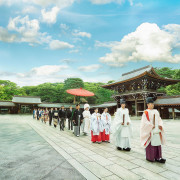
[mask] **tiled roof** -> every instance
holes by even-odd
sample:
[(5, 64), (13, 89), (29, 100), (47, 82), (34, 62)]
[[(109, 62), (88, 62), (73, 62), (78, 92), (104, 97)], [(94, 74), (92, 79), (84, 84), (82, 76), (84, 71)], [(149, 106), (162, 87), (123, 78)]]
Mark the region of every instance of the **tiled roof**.
[(38, 105), (38, 107), (47, 108), (52, 108), (50, 107), (54, 108), (56, 107), (59, 108), (64, 104), (57, 103), (42, 103)]
[(0, 101), (0, 106), (7, 107), (14, 107), (15, 105), (13, 102), (9, 101)]
[(32, 104), (40, 104), (41, 102), (41, 98), (40, 97), (32, 96), (14, 96), (12, 100), (12, 102), (17, 103)]
[(162, 97), (158, 97), (155, 102), (155, 105), (180, 105), (180, 96), (160, 96)]
[[(115, 84), (115, 83), (127, 80), (142, 74), (147, 71), (148, 73), (150, 71), (152, 67), (150, 66), (146, 66), (146, 67), (135, 70), (127, 73), (121, 74), (123, 75), (119, 78), (121, 79), (119, 79), (115, 82), (111, 83), (111, 84)], [(106, 84), (109, 85), (110, 85), (110, 84)]]
[[(174, 108), (174, 112), (176, 113), (180, 113), (180, 110)], [(172, 112), (172, 108), (170, 108), (168, 109), (171, 114)]]
[[(42, 104), (39, 104), (38, 107), (43, 108), (60, 108), (62, 106), (66, 107), (64, 108), (69, 108), (71, 105), (74, 109), (76, 106), (75, 104), (65, 103), (50, 103), (42, 102)], [(84, 104), (80, 104), (80, 108), (84, 108)], [(91, 108), (91, 105), (90, 106)]]
[(118, 103), (114, 102), (107, 103), (109, 102), (103, 104), (97, 105), (92, 106), (92, 108), (101, 108), (110, 107), (117, 106), (117, 104)]
[(118, 80), (115, 82), (108, 84), (102, 86), (102, 87), (106, 87), (117, 84), (132, 80), (140, 77), (146, 75), (147, 72), (148, 76), (152, 76), (153, 78), (157, 78), (167, 82), (170, 81), (172, 83), (176, 83), (180, 81), (180, 80), (176, 80), (168, 78), (163, 78), (158, 75), (155, 71), (152, 66), (145, 66), (145, 67), (137, 69), (133, 71), (131, 71), (127, 73), (122, 74), (122, 75), (119, 80)]

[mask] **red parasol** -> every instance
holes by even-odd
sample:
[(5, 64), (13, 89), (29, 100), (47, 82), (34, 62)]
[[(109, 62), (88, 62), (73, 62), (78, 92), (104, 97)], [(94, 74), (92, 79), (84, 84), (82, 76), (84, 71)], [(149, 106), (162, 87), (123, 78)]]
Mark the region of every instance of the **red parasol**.
[[(86, 96), (86, 97), (90, 96), (94, 96), (94, 93), (91, 92), (87, 90), (80, 88), (78, 89), (72, 89), (66, 90), (67, 93), (77, 96)], [(74, 102), (75, 104), (75, 100), (74, 98)]]

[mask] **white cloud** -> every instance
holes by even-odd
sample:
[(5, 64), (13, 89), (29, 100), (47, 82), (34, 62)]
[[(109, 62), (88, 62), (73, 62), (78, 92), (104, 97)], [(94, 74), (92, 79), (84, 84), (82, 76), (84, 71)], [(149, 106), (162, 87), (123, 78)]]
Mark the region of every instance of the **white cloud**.
[[(179, 33), (180, 31), (180, 26), (178, 25), (168, 25), (164, 26), (164, 29), (160, 29), (156, 24), (146, 23), (142, 23), (136, 30), (136, 31), (124, 36), (120, 42), (115, 42), (114, 45), (111, 41), (109, 47), (111, 49), (111, 53), (107, 53), (105, 56), (100, 58), (100, 62), (107, 64), (111, 66), (122, 66), (126, 63), (130, 61), (136, 62), (139, 61), (156, 62), (156, 61), (174, 63), (179, 63), (180, 61), (180, 55), (178, 54), (173, 54), (173, 49), (179, 45), (180, 39)], [(106, 44), (104, 45), (108, 47), (108, 45)], [(102, 45), (103, 47), (103, 42)]]
[(17, 36), (14, 34), (10, 34), (7, 29), (6, 29), (2, 27), (0, 27), (0, 41), (6, 42), (10, 42), (8, 43), (16, 41)]
[(178, 46), (180, 47), (180, 25), (178, 24), (169, 24), (164, 26), (163, 27), (165, 31), (167, 31), (173, 35), (175, 37), (173, 38), (174, 42), (173, 43), (175, 47), (179, 47)]
[(75, 46), (70, 44), (69, 43), (57, 40), (52, 40), (52, 37), (50, 36), (45, 32), (43, 33), (39, 32), (40, 29), (39, 22), (37, 19), (30, 20), (28, 15), (22, 18), (19, 16), (18, 16), (14, 18), (10, 18), (7, 28), (7, 29), (0, 27), (0, 41), (7, 42), (25, 42), (29, 43), (30, 46), (34, 46), (36, 44), (48, 44), (51, 50), (59, 49), (63, 49), (72, 48)]
[(18, 32), (20, 33), (35, 34), (39, 31), (40, 27), (39, 26), (39, 21), (37, 19), (29, 20), (29, 16), (25, 16), (24, 18), (20, 18), (20, 16), (18, 16), (14, 18), (10, 18), (9, 22), (8, 27), (9, 30), (13, 30)]
[(23, 14), (33, 14), (38, 13), (38, 9), (36, 7), (32, 6), (26, 6), (28, 7), (24, 7), (22, 11)]
[(0, 0), (0, 5), (5, 5), (3, 4), (10, 6), (13, 4), (19, 3), (18, 0)]
[(79, 49), (76, 49), (69, 51), (69, 53), (78, 53), (79, 51)]
[(38, 5), (42, 7), (45, 7), (54, 5), (60, 8), (61, 9), (65, 8), (72, 5), (75, 1), (76, 0), (0, 0), (0, 5), (4, 5), (3, 4), (10, 6), (14, 4), (21, 4), (23, 3), (32, 5), (33, 4)]
[(41, 10), (42, 17), (42, 21), (48, 23), (48, 24), (52, 24), (56, 23), (56, 19), (59, 11), (60, 9), (56, 6), (54, 7), (49, 11), (47, 11), (44, 9)]
[(17, 42), (27, 42), (31, 44), (38, 43), (38, 44), (47, 43), (51, 40), (51, 36), (48, 36), (47, 33), (42, 33), (38, 31), (40, 30), (39, 21), (36, 19), (30, 20), (28, 15), (22, 18), (19, 16), (18, 16), (14, 18), (10, 18), (7, 28), (9, 31), (13, 31), (16, 32), (17, 38), (13, 40)]
[(61, 71), (62, 70), (66, 69), (69, 67), (66, 65), (43, 65), (45, 66), (35, 67), (30, 71), (31, 76), (32, 75), (43, 76), (47, 76), (55, 74)]
[[(72, 5), (75, 1), (76, 0), (30, 0), (31, 3), (32, 2), (35, 4), (37, 4), (44, 7), (51, 5), (56, 5), (57, 6), (61, 9), (65, 8)], [(23, 1), (28, 2), (29, 0), (25, 0)]]
[(73, 48), (75, 46), (70, 44), (69, 43), (57, 40), (54, 40), (50, 42), (50, 49), (54, 50), (63, 49)]
[(65, 24), (61, 23), (60, 26), (61, 29), (65, 31), (69, 30), (69, 26), (68, 26)]
[(118, 46), (119, 42), (118, 41), (106, 42), (95, 41), (95, 47), (102, 47), (111, 48), (117, 44)]
[[(92, 76), (87, 75), (82, 71), (72, 68), (74, 67), (70, 67), (67, 65), (43, 65), (45, 66), (35, 67), (30, 70), (30, 71), (22, 73), (22, 72), (15, 73), (7, 72), (0, 72), (1, 78), (1, 79), (8, 80), (9, 80), (16, 83), (20, 86), (26, 86), (42, 84), (42, 83), (49, 82), (53, 83), (58, 82), (63, 82), (65, 79), (70, 78), (79, 78), (83, 79), (84, 82), (106, 82), (113, 79), (111, 78), (109, 74), (104, 74), (100, 75), (92, 74)], [(65, 61), (67, 60), (63, 60), (61, 61)]]
[(81, 32), (77, 30), (73, 30), (75, 31), (71, 34), (74, 36), (80, 37), (84, 37), (91, 38), (91, 34), (86, 32)]
[(101, 66), (102, 65), (97, 64), (93, 64), (91, 65), (85, 66), (81, 66), (77, 69), (84, 72), (94, 72), (98, 70)]
[(59, 61), (62, 62), (60, 63), (71, 64), (77, 61), (70, 59), (63, 59)]
[[(121, 4), (125, 2), (127, 0), (89, 0), (94, 4), (105, 4), (114, 3)], [(133, 5), (133, 0), (128, 0), (131, 6)]]

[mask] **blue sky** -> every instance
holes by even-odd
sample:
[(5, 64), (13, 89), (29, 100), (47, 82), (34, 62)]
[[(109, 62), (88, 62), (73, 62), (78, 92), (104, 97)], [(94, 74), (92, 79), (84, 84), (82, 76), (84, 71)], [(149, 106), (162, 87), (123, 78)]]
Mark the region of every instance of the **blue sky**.
[(150, 64), (154, 67), (167, 67), (179, 69), (180, 65), (180, 2), (176, 0), (171, 1), (167, 0), (95, 0), (0, 0), (0, 79), (11, 80), (21, 86), (28, 85), (35, 85), (47, 82), (63, 82), (65, 78), (74, 77), (81, 77), (84, 81), (95, 82), (107, 82), (110, 80), (118, 80), (121, 74)]

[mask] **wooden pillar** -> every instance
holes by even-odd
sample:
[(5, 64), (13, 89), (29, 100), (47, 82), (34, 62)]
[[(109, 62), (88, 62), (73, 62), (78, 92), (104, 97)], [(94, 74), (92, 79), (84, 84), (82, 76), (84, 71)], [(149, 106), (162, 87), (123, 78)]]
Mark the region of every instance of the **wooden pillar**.
[(21, 111), (21, 106), (22, 105), (18, 104), (18, 115)]
[(174, 107), (172, 107), (172, 113), (173, 121), (175, 118), (175, 114)]
[(146, 102), (145, 98), (144, 101), (144, 110), (147, 109)]
[(137, 100), (136, 98), (135, 101), (135, 116), (139, 115), (138, 114), (138, 113)]

